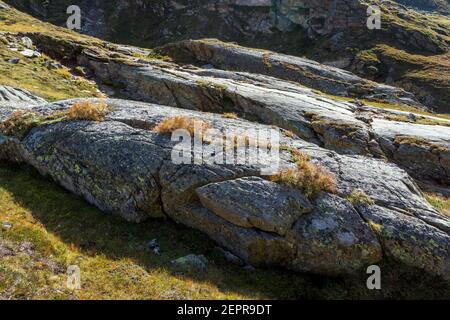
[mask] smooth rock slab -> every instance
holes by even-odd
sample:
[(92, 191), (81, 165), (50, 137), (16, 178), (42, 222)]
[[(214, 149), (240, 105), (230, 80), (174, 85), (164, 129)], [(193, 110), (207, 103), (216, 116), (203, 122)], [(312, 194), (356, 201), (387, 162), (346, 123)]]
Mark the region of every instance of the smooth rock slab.
[(202, 204), (211, 211), (236, 225), (247, 228), (256, 228), (264, 231), (277, 233), (281, 235), (285, 235), (299, 217), (312, 211), (313, 207), (307, 198), (299, 191), (282, 186), (276, 183), (261, 179), (261, 178), (252, 177), (210, 184), (195, 190)]

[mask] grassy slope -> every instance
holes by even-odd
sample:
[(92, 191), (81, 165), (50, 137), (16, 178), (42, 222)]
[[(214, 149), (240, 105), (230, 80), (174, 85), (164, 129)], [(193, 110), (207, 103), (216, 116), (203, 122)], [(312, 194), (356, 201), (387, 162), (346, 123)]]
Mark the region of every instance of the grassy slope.
[(450, 216), (450, 199), (447, 197), (440, 195), (431, 193), (427, 193), (426, 196), (427, 200), (438, 210), (442, 213), (448, 216)]
[[(70, 70), (65, 67), (58, 69), (49, 69), (44, 65), (45, 61), (52, 61), (49, 57), (44, 55), (39, 58), (28, 59), (17, 52), (9, 50), (5, 35), (0, 35), (0, 84), (14, 86), (24, 88), (48, 100), (52, 101), (70, 98), (92, 96), (100, 96), (96, 83), (85, 79), (72, 75)], [(20, 36), (14, 36), (20, 32), (43, 32), (66, 37), (64, 38), (91, 39), (62, 29), (40, 21), (18, 11), (12, 9), (10, 10), (0, 10), (0, 32), (9, 32), (20, 42)], [(22, 59), (17, 65), (7, 62), (11, 59), (16, 57)]]
[[(327, 282), (320, 285), (314, 284), (311, 278), (286, 272), (248, 271), (228, 264), (221, 259), (212, 241), (198, 232), (178, 226), (168, 221), (152, 221), (138, 225), (129, 223), (103, 213), (68, 193), (51, 182), (43, 180), (33, 170), (22, 167), (9, 167), (2, 165), (0, 169), (0, 221), (12, 223), (14, 228), (0, 233), (0, 245), (7, 245), (17, 252), (16, 256), (0, 259), (0, 298), (42, 298), (123, 299), (232, 299), (322, 297), (326, 294)], [(171, 260), (190, 253), (205, 254), (211, 262), (208, 273), (197, 275), (193, 273), (177, 274), (170, 266)], [(79, 265), (82, 271), (82, 291), (69, 291), (65, 286), (67, 265)], [(146, 243), (155, 237), (162, 247), (162, 256), (156, 256), (146, 248)], [(32, 242), (35, 247), (33, 254), (19, 253), (24, 241)], [(337, 296), (346, 295), (343, 287), (336, 285), (327, 294)]]
[[(283, 271), (246, 270), (226, 262), (216, 248), (214, 243), (201, 233), (177, 225), (169, 221), (150, 221), (140, 224), (133, 224), (101, 212), (80, 199), (70, 194), (50, 181), (43, 179), (34, 170), (27, 167), (8, 166), (3, 164), (0, 168), (0, 224), (11, 223), (13, 227), (9, 230), (0, 228), (0, 248), (9, 247), (16, 255), (0, 258), (0, 299), (209, 299), (238, 299), (359, 298), (441, 298), (448, 294), (434, 279), (418, 279), (406, 274), (400, 277), (389, 274), (389, 266), (384, 267), (383, 289), (382, 293), (366, 290), (364, 272), (361, 279), (334, 279), (310, 276)], [(203, 254), (210, 260), (207, 273), (180, 272), (172, 268), (170, 261), (190, 253)], [(66, 288), (66, 268), (70, 265), (78, 265), (81, 270), (82, 289), (73, 291)], [(162, 256), (155, 256), (145, 245), (156, 237), (162, 249)], [(429, 290), (426, 280), (433, 282), (433, 290)]]

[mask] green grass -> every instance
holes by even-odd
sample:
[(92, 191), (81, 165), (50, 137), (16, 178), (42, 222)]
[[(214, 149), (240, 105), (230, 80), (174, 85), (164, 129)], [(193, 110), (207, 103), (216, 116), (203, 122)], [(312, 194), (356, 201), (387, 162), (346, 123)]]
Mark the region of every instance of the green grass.
[(443, 214), (450, 217), (450, 199), (447, 197), (431, 193), (426, 193), (425, 196), (428, 201), (432, 205), (439, 211)]
[[(384, 101), (377, 101), (365, 99), (358, 99), (365, 105), (388, 110), (394, 110), (413, 113), (420, 115), (431, 117), (441, 118), (445, 120), (450, 120), (450, 115), (430, 112), (420, 108), (404, 104), (393, 103)], [(331, 99), (338, 100), (346, 102), (354, 103), (355, 99), (353, 98), (331, 95), (318, 90), (313, 90), (314, 93), (318, 94)], [(421, 124), (438, 125), (446, 125), (446, 122), (438, 120), (428, 119), (420, 119), (417, 123)], [(393, 121), (401, 121), (402, 117), (395, 120), (393, 117)]]
[[(103, 213), (48, 181), (41, 179), (33, 170), (23, 167), (12, 167), (1, 165), (0, 170), (0, 222), (9, 222), (13, 224), (12, 230), (0, 232), (0, 244), (7, 243), (12, 247), (18, 247), (22, 241), (32, 242), (36, 248), (35, 256), (22, 255), (0, 259), (0, 292), (10, 292), (13, 298), (51, 299), (58, 298), (105, 299), (254, 299), (307, 297), (318, 294), (318, 290), (310, 287), (312, 280), (308, 277), (286, 272), (248, 271), (223, 261), (216, 252), (214, 243), (205, 236), (193, 230), (181, 227), (169, 221), (150, 221), (139, 225), (125, 222), (116, 217)], [(171, 268), (170, 261), (190, 253), (205, 254), (211, 262), (207, 274), (179, 274)], [(45, 267), (38, 267), (40, 259), (49, 259), (65, 269), (70, 265), (78, 265), (82, 272), (82, 291), (70, 291), (65, 287), (66, 275), (55, 273)], [(146, 242), (157, 238), (162, 250), (162, 256), (156, 256), (146, 249)], [(20, 278), (20, 287), (13, 284)]]
[[(100, 96), (97, 85), (93, 82), (80, 77), (73, 76), (68, 68), (64, 67), (60, 69), (49, 69), (43, 64), (47, 60), (52, 60), (47, 56), (43, 55), (42, 57), (32, 59), (21, 56), (19, 53), (8, 50), (2, 46), (0, 49), (0, 84), (26, 89), (50, 101), (79, 97)], [(18, 56), (22, 60), (17, 64), (12, 64), (7, 61)]]
[[(430, 282), (415, 278), (408, 273), (399, 278), (386, 270), (384, 278), (384, 290), (380, 292), (368, 291), (365, 286), (365, 272), (361, 274), (362, 278), (337, 279), (307, 275), (285, 271), (247, 270), (226, 262), (218, 252), (216, 245), (203, 234), (164, 220), (154, 220), (139, 224), (128, 223), (115, 216), (103, 213), (49, 181), (41, 178), (33, 169), (21, 166), (4, 165), (0, 166), (0, 224), (8, 222), (13, 225), (12, 229), (0, 231), (0, 246), (8, 246), (16, 252), (16, 256), (0, 258), (0, 298), (25, 299), (267, 299), (336, 298), (397, 298), (444, 297), (445, 289), (432, 280), (434, 290), (429, 290)], [(207, 273), (180, 272), (172, 268), (170, 261), (191, 253), (204, 254), (210, 262)], [(78, 265), (81, 270), (82, 290), (70, 290), (65, 286), (67, 278), (65, 271), (69, 265)], [(146, 243), (156, 238), (162, 249), (162, 255), (156, 256), (146, 248)], [(20, 251), (20, 246), (25, 242), (33, 243), (34, 251), (30, 254)]]
[[(26, 58), (19, 53), (8, 49), (8, 43), (5, 37), (1, 37), (0, 48), (0, 85), (7, 85), (28, 90), (41, 97), (50, 101), (54, 101), (71, 98), (83, 97), (102, 96), (96, 83), (79, 76), (75, 76), (77, 70), (71, 70), (67, 67), (63, 67), (59, 69), (50, 69), (45, 66), (46, 61), (58, 62), (44, 54), (38, 58)], [(20, 35), (17, 33), (38, 32), (67, 40), (81, 41), (91, 45), (95, 43), (101, 44), (101, 41), (66, 29), (54, 26), (48, 23), (42, 22), (28, 15), (13, 9), (4, 9), (0, 11), (0, 32), (10, 32), (16, 39), (15, 43), (20, 44)], [(12, 64), (7, 61), (13, 58), (19, 58), (22, 60), (17, 64)]]

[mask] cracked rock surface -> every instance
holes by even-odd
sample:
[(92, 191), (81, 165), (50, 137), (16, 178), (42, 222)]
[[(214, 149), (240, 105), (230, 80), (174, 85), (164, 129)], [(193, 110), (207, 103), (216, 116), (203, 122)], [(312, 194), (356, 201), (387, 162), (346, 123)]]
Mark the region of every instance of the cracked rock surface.
[[(81, 196), (102, 210), (121, 216), (129, 221), (138, 222), (151, 218), (167, 217), (179, 223), (203, 232), (238, 257), (255, 266), (274, 267), (331, 275), (351, 274), (386, 259), (422, 269), (426, 272), (450, 281), (450, 219), (440, 214), (426, 201), (412, 178), (395, 164), (363, 155), (341, 154), (300, 138), (282, 135), (280, 144), (287, 147), (280, 150), (280, 169), (291, 168), (294, 164), (290, 150), (297, 149), (311, 156), (312, 162), (323, 166), (336, 175), (337, 194), (323, 192), (314, 198), (307, 198), (301, 191), (271, 182), (261, 171), (265, 164), (253, 162), (244, 165), (233, 163), (221, 165), (206, 161), (200, 164), (175, 164), (171, 159), (172, 150), (176, 144), (169, 135), (163, 135), (151, 130), (158, 122), (176, 115), (183, 115), (206, 121), (218, 131), (241, 135), (249, 129), (273, 130), (273, 126), (236, 119), (227, 119), (217, 114), (134, 101), (107, 99), (106, 103), (112, 108), (104, 122), (76, 121), (63, 121), (33, 128), (22, 140), (2, 136), (0, 140), (0, 154), (2, 158), (28, 163), (70, 191)], [(78, 100), (49, 104), (29, 105), (30, 110), (46, 114), (67, 109)], [(355, 204), (346, 199), (356, 189), (362, 190), (373, 199), (374, 204)], [(0, 122), (21, 105), (4, 109), (0, 114)], [(151, 70), (145, 67), (144, 74)]]
[[(436, 125), (432, 125), (393, 121), (390, 117), (397, 116), (407, 118), (410, 114), (363, 105), (326, 94), (382, 99), (386, 101), (416, 103), (413, 95), (397, 88), (375, 83), (340, 69), (325, 66), (310, 60), (242, 47), (213, 40), (186, 41), (166, 46), (163, 52), (172, 54), (176, 61), (146, 60), (134, 57), (107, 45), (100, 49), (89, 47), (83, 42), (64, 40), (41, 34), (26, 34), (45, 52), (53, 56), (65, 51), (67, 59), (73, 60), (90, 71), (97, 82), (107, 85), (113, 84), (120, 97), (187, 109), (219, 113), (233, 112), (250, 121), (276, 126), (291, 131), (300, 138), (341, 154), (360, 155), (388, 160), (399, 165), (415, 178), (447, 186), (450, 180), (450, 121), (443, 119)], [(199, 67), (184, 64), (185, 55), (203, 63), (209, 63), (208, 67)], [(411, 139), (400, 141), (396, 138), (405, 136), (417, 138), (413, 144)], [(436, 121), (435, 117), (416, 115), (416, 117)]]

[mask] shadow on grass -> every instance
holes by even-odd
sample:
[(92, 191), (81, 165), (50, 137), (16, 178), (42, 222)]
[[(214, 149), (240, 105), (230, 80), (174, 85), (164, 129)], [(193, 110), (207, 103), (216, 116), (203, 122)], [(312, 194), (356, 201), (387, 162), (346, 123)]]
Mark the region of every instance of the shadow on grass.
[[(0, 169), (0, 187), (11, 193), (15, 201), (30, 211), (34, 218), (40, 222), (48, 232), (58, 236), (62, 241), (70, 246), (75, 246), (84, 255), (90, 256), (103, 255), (111, 259), (129, 258), (149, 272), (154, 268), (166, 270), (170, 274), (198, 282), (208, 282), (223, 292), (237, 293), (256, 298), (283, 299), (346, 298), (400, 298), (411, 297), (405, 293), (404, 283), (381, 293), (366, 290), (365, 279), (333, 279), (278, 270), (273, 271), (259, 270), (250, 271), (227, 263), (219, 253), (214, 242), (201, 233), (176, 224), (170, 221), (150, 221), (140, 224), (127, 223), (118, 217), (103, 213), (50, 181), (42, 178), (34, 169), (26, 166), (15, 166), (1, 164)], [(191, 253), (204, 254), (210, 262), (209, 270), (204, 273), (188, 272), (181, 274), (170, 265), (172, 260)], [(162, 255), (156, 257), (145, 245), (152, 239), (157, 239), (162, 249)], [(428, 296), (428, 292), (410, 292), (412, 297)], [(409, 290), (421, 290), (422, 284)], [(441, 293), (437, 291), (432, 297), (438, 297)], [(410, 278), (400, 282), (411, 282)], [(395, 284), (399, 279), (392, 279)]]

